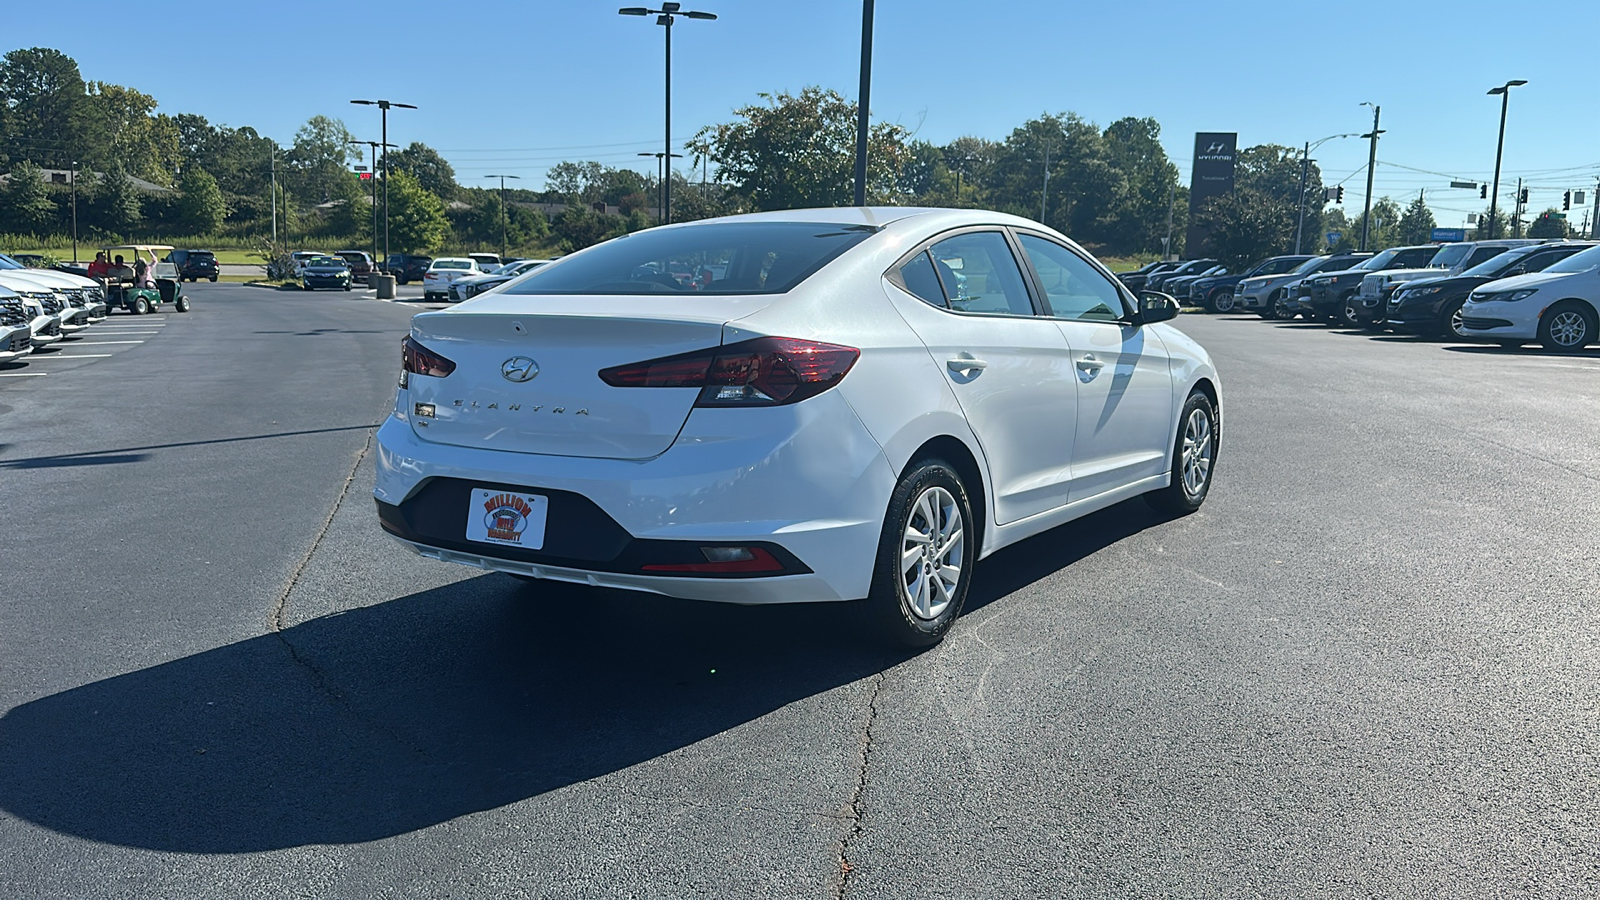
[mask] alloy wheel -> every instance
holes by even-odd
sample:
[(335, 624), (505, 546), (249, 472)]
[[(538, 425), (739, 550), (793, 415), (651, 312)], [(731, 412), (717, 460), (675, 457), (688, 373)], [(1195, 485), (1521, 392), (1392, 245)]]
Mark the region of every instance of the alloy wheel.
[(1464, 319), (1462, 306), (1457, 305), (1452, 312), (1448, 321), (1448, 327), (1450, 332), (1457, 338), (1463, 338), (1467, 337), (1464, 330)]
[(1210, 418), (1203, 409), (1194, 409), (1186, 421), (1181, 456), (1181, 465), (1184, 488), (1191, 497), (1199, 496), (1209, 479), (1213, 455), (1212, 426)]
[(1235, 304), (1235, 296), (1232, 292), (1224, 291), (1217, 294), (1213, 301), (1214, 310), (1219, 313), (1228, 313), (1234, 310)]
[(1558, 312), (1550, 322), (1549, 333), (1554, 343), (1563, 348), (1573, 348), (1582, 347), (1589, 339), (1589, 326), (1582, 314), (1575, 310), (1568, 309)]
[(938, 618), (956, 597), (963, 577), (965, 526), (963, 514), (954, 496), (942, 486), (932, 486), (923, 491), (912, 506), (903, 536), (901, 565), (902, 581), (911, 612), (919, 619), (930, 621)]

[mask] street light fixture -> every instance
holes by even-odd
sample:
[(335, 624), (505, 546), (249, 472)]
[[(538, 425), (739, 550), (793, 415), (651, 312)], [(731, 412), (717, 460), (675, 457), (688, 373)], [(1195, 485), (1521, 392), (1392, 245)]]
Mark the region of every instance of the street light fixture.
[[(376, 151), (381, 142), (366, 141), (351, 139), (349, 143), (361, 145), (368, 145), (371, 149), (371, 169), (369, 173), (372, 222), (372, 254), (374, 258), (374, 266), (378, 265), (377, 228), (377, 174)], [(388, 263), (385, 257), (383, 264)], [(384, 144), (385, 147), (393, 145)]]
[(638, 155), (642, 157), (655, 157), (658, 163), (657, 210), (657, 223), (663, 223), (663, 191), (666, 180), (665, 173), (665, 160), (670, 157), (682, 158), (683, 154), (672, 153), (668, 154), (660, 152), (639, 152)]
[(387, 112), (392, 108), (418, 109), (413, 105), (385, 100), (350, 100), (352, 104), (361, 105), (378, 106), (382, 114), (382, 145), (385, 150), (383, 157), (383, 178), (384, 182), (383, 199), (383, 220), (384, 240), (383, 247), (384, 255), (382, 264), (386, 267), (390, 250), (389, 241), (388, 198), (388, 179), (387, 150), (391, 145), (387, 141)]
[(1503, 152), (1503, 144), (1510, 88), (1527, 84), (1527, 80), (1510, 80), (1505, 84), (1487, 91), (1487, 95), (1501, 95), (1502, 102), (1495, 168), (1489, 216), (1489, 238), (1495, 238), (1497, 202)]
[(1295, 254), (1299, 255), (1301, 251), (1303, 227), (1305, 215), (1305, 193), (1308, 179), (1309, 153), (1328, 141), (1341, 138), (1358, 137), (1357, 133), (1345, 133), (1326, 137), (1313, 142), (1307, 142), (1303, 151), (1302, 170), (1299, 191), (1297, 226), (1296, 233)]
[[(671, 45), (672, 27), (677, 16), (700, 20), (714, 20), (718, 17), (712, 13), (700, 11), (682, 11), (679, 2), (663, 2), (660, 9), (651, 9), (644, 7), (619, 8), (619, 15), (640, 16), (657, 15), (656, 24), (664, 26), (665, 40), (665, 134), (663, 160), (672, 157), (671, 124)], [(670, 222), (671, 204), (670, 178), (663, 178), (662, 224)]]
[(1371, 133), (1359, 136), (1370, 140), (1369, 159), (1367, 170), (1367, 181), (1360, 248), (1363, 252), (1367, 250), (1371, 218), (1371, 208), (1374, 174), (1376, 162), (1376, 145), (1379, 137), (1383, 132), (1379, 127), (1381, 107), (1369, 102), (1362, 102), (1361, 106), (1371, 106), (1374, 111), (1374, 121)]
[(505, 182), (507, 178), (520, 180), (520, 176), (514, 175), (485, 175), (484, 178), (500, 178), (500, 195), (502, 210), (502, 247), (501, 258), (503, 263), (508, 252), (507, 243), (508, 211), (506, 205)]

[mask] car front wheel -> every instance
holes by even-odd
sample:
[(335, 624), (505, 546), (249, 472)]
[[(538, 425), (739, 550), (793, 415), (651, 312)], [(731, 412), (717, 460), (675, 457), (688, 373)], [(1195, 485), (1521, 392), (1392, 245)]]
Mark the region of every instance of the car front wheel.
[(1460, 340), (1469, 337), (1465, 334), (1462, 312), (1464, 301), (1459, 301), (1450, 304), (1444, 309), (1440, 318), (1440, 330), (1444, 337)]
[(1550, 308), (1540, 320), (1538, 331), (1538, 341), (1546, 350), (1559, 351), (1578, 350), (1595, 340), (1597, 328), (1595, 314), (1576, 301), (1565, 301)]
[(1233, 311), (1235, 307), (1236, 299), (1233, 292), (1225, 290), (1215, 294), (1211, 302), (1211, 306), (1216, 313), (1223, 314), (1229, 313)]
[(900, 481), (892, 495), (885, 520), (867, 604), (882, 636), (892, 643), (911, 648), (928, 648), (940, 642), (959, 614), (968, 593), (978, 540), (967, 492), (956, 468), (935, 458), (914, 463)]
[(1170, 485), (1144, 494), (1146, 501), (1157, 510), (1172, 515), (1185, 515), (1197, 511), (1204, 502), (1210, 489), (1218, 445), (1217, 413), (1210, 400), (1203, 392), (1196, 390), (1190, 394), (1184, 405), (1171, 457), (1171, 480)]

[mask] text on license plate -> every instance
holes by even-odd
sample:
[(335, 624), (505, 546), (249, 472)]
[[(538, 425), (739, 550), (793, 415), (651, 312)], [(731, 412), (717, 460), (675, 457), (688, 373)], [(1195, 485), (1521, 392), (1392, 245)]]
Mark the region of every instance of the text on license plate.
[(541, 495), (475, 488), (471, 494), (467, 511), (466, 536), (468, 540), (537, 550), (542, 549), (548, 515), (548, 497)]

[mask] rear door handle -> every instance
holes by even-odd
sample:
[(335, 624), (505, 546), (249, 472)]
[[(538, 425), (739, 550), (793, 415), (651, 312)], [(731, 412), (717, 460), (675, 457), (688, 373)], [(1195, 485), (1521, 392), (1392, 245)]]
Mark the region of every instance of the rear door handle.
[(985, 360), (979, 359), (969, 356), (964, 356), (947, 360), (947, 368), (955, 372), (964, 374), (970, 370), (982, 370), (987, 368), (988, 364)]

